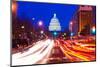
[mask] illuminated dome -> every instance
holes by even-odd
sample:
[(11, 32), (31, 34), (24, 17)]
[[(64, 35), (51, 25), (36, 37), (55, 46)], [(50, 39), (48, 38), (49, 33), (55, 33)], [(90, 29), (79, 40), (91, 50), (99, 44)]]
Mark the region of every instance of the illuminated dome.
[(49, 29), (49, 31), (61, 31), (61, 28), (58, 18), (57, 19), (55, 12), (54, 15), (50, 22)]

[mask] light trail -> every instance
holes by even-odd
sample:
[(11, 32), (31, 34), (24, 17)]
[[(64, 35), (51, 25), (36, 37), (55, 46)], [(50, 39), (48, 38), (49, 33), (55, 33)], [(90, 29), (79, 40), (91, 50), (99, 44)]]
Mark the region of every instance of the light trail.
[(87, 59), (88, 58), (84, 56), (71, 50), (64, 45), (65, 46), (62, 47), (61, 45), (62, 49), (64, 47), (66, 50), (63, 50), (65, 54), (73, 55), (74, 56), (80, 58), (80, 59), (86, 61), (90, 61)]
[[(21, 52), (14, 54), (13, 53), (14, 58), (18, 58), (22, 56), (23, 56), (34, 53), (41, 48), (43, 48), (43, 46), (46, 46), (42, 44), (45, 44), (41, 41), (38, 42), (34, 44), (33, 43), (34, 47), (32, 47), (26, 52), (22, 54), (21, 53)], [(39, 44), (41, 43), (42, 45)]]
[[(94, 52), (95, 50), (95, 44), (84, 44), (75, 42), (75, 45), (76, 43), (79, 47), (78, 48), (74, 46), (73, 48), (77, 50), (79, 50), (87, 52)], [(92, 49), (92, 47), (93, 47), (93, 48)]]
[[(91, 54), (89, 54), (89, 52), (92, 52), (93, 53), (94, 52), (95, 53), (95, 50), (91, 50), (91, 49), (94, 49), (94, 48), (87, 48), (87, 47), (82, 47), (81, 44), (80, 45), (74, 44), (72, 46), (71, 43), (69, 43), (63, 40), (61, 40), (64, 44), (62, 44), (60, 43), (60, 45), (59, 45), (62, 51), (62, 50), (66, 57), (69, 58), (71, 61), (75, 61), (75, 57), (78, 58), (78, 61), (91, 61), (91, 60), (95, 59), (95, 55), (91, 55)], [(88, 53), (84, 53), (84, 51)], [(90, 45), (87, 44), (89, 47)], [(69, 46), (71, 46), (70, 48)], [(91, 50), (91, 51), (90, 50)], [(80, 51), (81, 51), (81, 52)], [(83, 52), (82, 52), (83, 51)], [(73, 57), (74, 56), (74, 57)]]
[[(64, 54), (69, 60), (70, 58), (70, 61), (74, 60), (70, 55), (66, 53), (66, 52), (62, 46), (63, 44), (60, 43), (60, 40), (56, 40), (57, 43), (60, 48)], [(63, 40), (62, 41), (66, 43), (68, 43)]]
[[(61, 50), (67, 59), (65, 60), (68, 60), (70, 62), (89, 61), (95, 60), (96, 56), (95, 58), (95, 44), (90, 45), (92, 44), (77, 43), (79, 42), (76, 40), (66, 40), (60, 39), (62, 40), (58, 39), (50, 40), (51, 39), (46, 39), (44, 40), (38, 41), (37, 43), (33, 44), (33, 45), (32, 47), (27, 50), (29, 51), (25, 51), (22, 53), (20, 52), (12, 55), (12, 65), (24, 65), (39, 64), (44, 64), (48, 63), (48, 61), (50, 58), (52, 52), (51, 52), (54, 47), (58, 47), (60, 50), (61, 48)], [(57, 57), (51, 57), (53, 58), (52, 61)]]
[[(45, 58), (48, 58), (51, 50), (53, 48), (54, 42), (53, 40), (48, 39), (44, 41), (43, 40), (37, 43), (36, 43), (36, 45), (35, 45), (31, 48), (28, 51), (21, 54), (21, 53), (17, 53), (17, 54), (12, 55), (12, 65), (29, 65), (29, 64), (41, 64), (41, 63), (46, 63), (46, 60), (43, 60), (45, 56)], [(40, 60), (41, 62), (39, 62)], [(33, 48), (35, 48), (33, 49)], [(28, 55), (28, 54), (30, 54)], [(40, 49), (40, 50), (39, 49)], [(30, 53), (31, 53), (31, 54)], [(42, 61), (41, 60), (42, 60)]]
[[(67, 49), (63, 51), (65, 52), (63, 53), (67, 54), (72, 55), (81, 59), (81, 60), (88, 61), (89, 61), (86, 57), (79, 54), (69, 49), (65, 46), (63, 46)], [(63, 47), (62, 46), (62, 48), (63, 48)]]

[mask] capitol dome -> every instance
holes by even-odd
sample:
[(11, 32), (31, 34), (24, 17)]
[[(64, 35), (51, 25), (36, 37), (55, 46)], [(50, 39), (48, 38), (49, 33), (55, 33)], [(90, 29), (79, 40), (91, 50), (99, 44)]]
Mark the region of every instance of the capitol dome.
[(57, 17), (56, 16), (55, 12), (54, 15), (50, 22), (49, 27), (49, 31), (61, 31), (61, 28), (60, 23)]

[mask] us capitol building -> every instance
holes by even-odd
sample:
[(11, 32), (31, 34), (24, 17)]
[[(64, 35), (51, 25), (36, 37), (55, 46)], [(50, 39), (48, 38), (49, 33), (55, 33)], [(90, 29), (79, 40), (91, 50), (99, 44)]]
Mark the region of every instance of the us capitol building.
[(60, 23), (57, 17), (56, 18), (56, 13), (54, 13), (53, 17), (50, 22), (49, 27), (49, 31), (61, 31), (61, 28)]

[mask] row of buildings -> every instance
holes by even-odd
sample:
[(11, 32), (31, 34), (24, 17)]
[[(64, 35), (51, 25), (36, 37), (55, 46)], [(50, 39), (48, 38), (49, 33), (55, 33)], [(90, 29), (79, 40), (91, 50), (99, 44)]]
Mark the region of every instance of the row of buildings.
[(72, 30), (71, 31), (76, 35), (81, 35), (79, 34), (84, 35), (91, 35), (92, 33), (92, 28), (95, 27), (96, 27), (96, 7), (95, 6), (91, 6), (87, 5), (88, 6), (83, 5), (85, 6), (80, 6), (78, 10), (77, 12), (76, 10), (76, 12), (73, 16), (71, 20), (72, 26), (70, 23), (69, 27), (72, 27)]

